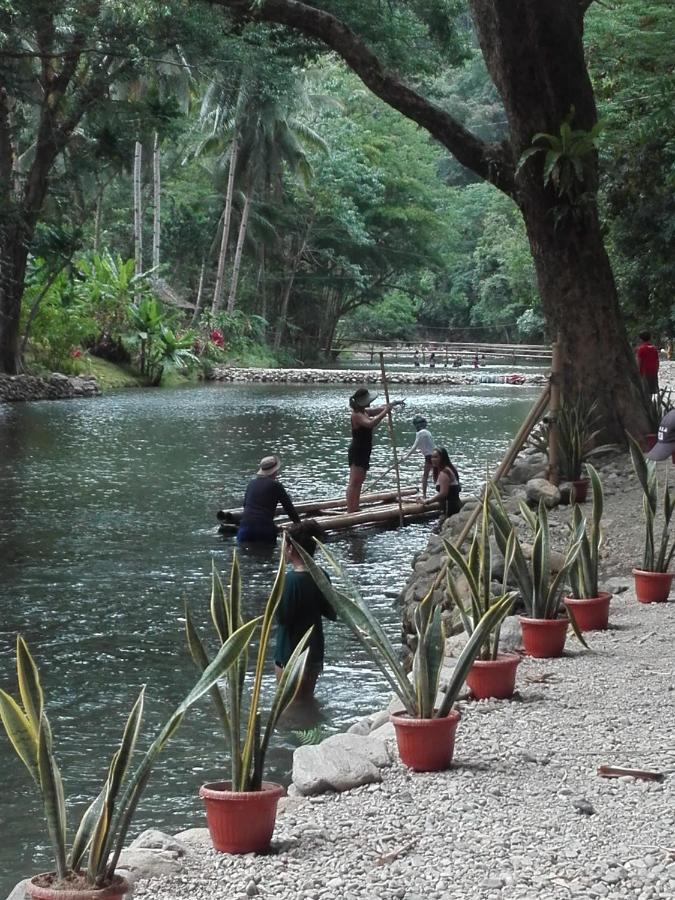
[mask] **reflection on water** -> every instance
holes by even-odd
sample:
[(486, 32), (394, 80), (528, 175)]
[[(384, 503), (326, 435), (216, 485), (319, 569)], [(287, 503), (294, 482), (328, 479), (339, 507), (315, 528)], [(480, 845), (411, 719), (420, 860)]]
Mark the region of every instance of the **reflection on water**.
[[(296, 500), (343, 494), (347, 476), (348, 386), (260, 385), (210, 385), (162, 392), (131, 391), (93, 400), (0, 406), (0, 685), (13, 684), (15, 634), (24, 633), (40, 664), (68, 793), (81, 807), (100, 783), (140, 684), (148, 683), (145, 741), (196, 678), (182, 634), (183, 605), (186, 599), (203, 634), (209, 637), (208, 594), (212, 558), (222, 570), (228, 568), (234, 543), (216, 534), (214, 514), (219, 507), (237, 506), (261, 456), (276, 452), (283, 458), (282, 480)], [(482, 479), (486, 463), (495, 464), (532, 402), (535, 391), (499, 386), (460, 388), (406, 385), (407, 406), (395, 417), (398, 446), (407, 448), (413, 441), (412, 416), (424, 411), (436, 440), (449, 448), (468, 491)], [(219, 779), (228, 756), (209, 704), (201, 704), (188, 718), (165, 753), (138, 812), (135, 831), (150, 824), (174, 831), (202, 821), (196, 790), (202, 781)], [(292, 712), (270, 757), (270, 776), (286, 781), (297, 731), (319, 723), (337, 730), (387, 701), (382, 679), (342, 627), (326, 623), (326, 669), (318, 684), (316, 707)], [(399, 529), (366, 529), (332, 538), (331, 545), (395, 640), (400, 635), (400, 616), (385, 592), (399, 590), (409, 574), (411, 556), (426, 545), (430, 522)], [(50, 867), (44, 844), (33, 854), (36, 837), (43, 834), (40, 809), (30, 790), (28, 776), (10, 752), (4, 736), (0, 738), (0, 895), (25, 873)], [(251, 615), (261, 610), (278, 562), (277, 550), (265, 557), (245, 551), (241, 557), (246, 610)], [(388, 438), (383, 426), (376, 435), (372, 472), (376, 474), (389, 466)], [(420, 460), (412, 458), (402, 466), (404, 483), (420, 479)]]

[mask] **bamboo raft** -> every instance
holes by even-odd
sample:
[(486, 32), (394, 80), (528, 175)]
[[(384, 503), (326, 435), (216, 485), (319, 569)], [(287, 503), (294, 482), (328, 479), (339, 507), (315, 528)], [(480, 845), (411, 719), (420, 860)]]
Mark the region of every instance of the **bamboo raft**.
[[(297, 511), (301, 516), (313, 518), (325, 531), (340, 531), (364, 525), (394, 523), (400, 521), (402, 513), (403, 522), (438, 514), (438, 505), (426, 506), (412, 499), (418, 492), (417, 487), (403, 487), (401, 491), (401, 504), (397, 491), (385, 491), (362, 494), (361, 499), (361, 507), (358, 512), (348, 513), (346, 509), (346, 501), (344, 497), (333, 498), (302, 502), (294, 504)], [(216, 514), (220, 524), (219, 531), (223, 534), (236, 534), (243, 511), (243, 507), (229, 510), (221, 510)], [(291, 523), (284, 514), (274, 518), (280, 532)]]

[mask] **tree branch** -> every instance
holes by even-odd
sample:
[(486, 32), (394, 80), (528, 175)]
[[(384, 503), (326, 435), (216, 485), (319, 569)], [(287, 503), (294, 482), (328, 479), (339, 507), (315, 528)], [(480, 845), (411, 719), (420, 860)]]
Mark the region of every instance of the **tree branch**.
[(333, 15), (297, 0), (259, 0), (255, 4), (249, 0), (208, 0), (211, 4), (221, 6), (241, 18), (282, 24), (317, 39), (336, 52), (376, 96), (424, 128), (453, 154), (460, 163), (510, 196), (514, 194), (514, 164), (506, 144), (488, 144), (478, 138), (444, 110), (432, 103), (385, 69), (379, 59), (349, 27)]

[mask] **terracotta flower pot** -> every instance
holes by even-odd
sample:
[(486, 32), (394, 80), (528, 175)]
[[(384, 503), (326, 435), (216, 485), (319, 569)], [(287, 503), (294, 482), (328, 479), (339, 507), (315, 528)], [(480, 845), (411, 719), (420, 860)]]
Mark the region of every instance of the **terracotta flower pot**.
[(490, 698), (505, 699), (512, 697), (515, 687), (516, 671), (521, 659), (517, 654), (509, 653), (500, 653), (495, 660), (475, 660), (467, 676), (466, 681), (475, 699), (486, 699)]
[(575, 503), (582, 503), (586, 502), (588, 490), (589, 479), (585, 478), (570, 481), (572, 485), (570, 502)]
[(417, 771), (438, 771), (446, 769), (450, 766), (454, 751), (455, 732), (461, 715), (452, 709), (446, 718), (420, 719), (411, 717), (404, 713), (390, 715), (395, 728), (399, 755), (404, 764)]
[(564, 649), (569, 621), (568, 617), (549, 620), (545, 619), (537, 619), (520, 616), (520, 621), (523, 639), (523, 644), (526, 655), (538, 658), (555, 658), (561, 656)]
[(56, 873), (44, 873), (31, 879), (26, 889), (28, 894), (35, 900), (121, 900), (131, 889), (129, 884), (123, 877), (116, 875), (109, 886), (101, 888), (89, 888), (79, 889), (75, 888), (62, 890), (55, 889), (51, 886), (56, 880)]
[(637, 569), (633, 569), (633, 573), (635, 584), (636, 595), (639, 602), (643, 603), (662, 602), (666, 602), (668, 599), (674, 574), (668, 573), (651, 572)]
[(269, 846), (275, 826), (278, 800), (285, 794), (284, 788), (274, 783), (263, 782), (262, 791), (236, 792), (230, 790), (231, 782), (218, 782), (203, 785), (198, 792), (204, 801), (209, 831), (214, 848), (218, 851), (235, 854), (265, 851)]
[(578, 627), (581, 632), (606, 629), (608, 624), (610, 599), (612, 595), (607, 592), (600, 592), (596, 598), (580, 598), (566, 597), (564, 601), (566, 605), (571, 612)]

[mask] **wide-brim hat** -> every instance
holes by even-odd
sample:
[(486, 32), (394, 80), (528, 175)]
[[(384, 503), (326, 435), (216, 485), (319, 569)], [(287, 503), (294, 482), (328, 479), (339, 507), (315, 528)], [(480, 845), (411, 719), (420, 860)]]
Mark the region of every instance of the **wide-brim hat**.
[(371, 394), (367, 387), (361, 387), (353, 393), (350, 399), (354, 405), (365, 408), (367, 407), (376, 399), (377, 395)]
[(275, 455), (270, 455), (261, 459), (257, 473), (258, 476), (270, 476), (278, 472), (281, 467), (281, 460)]
[(663, 460), (675, 452), (675, 409), (666, 414), (659, 425), (657, 436), (657, 441), (653, 448), (646, 454), (646, 458), (656, 461)]

